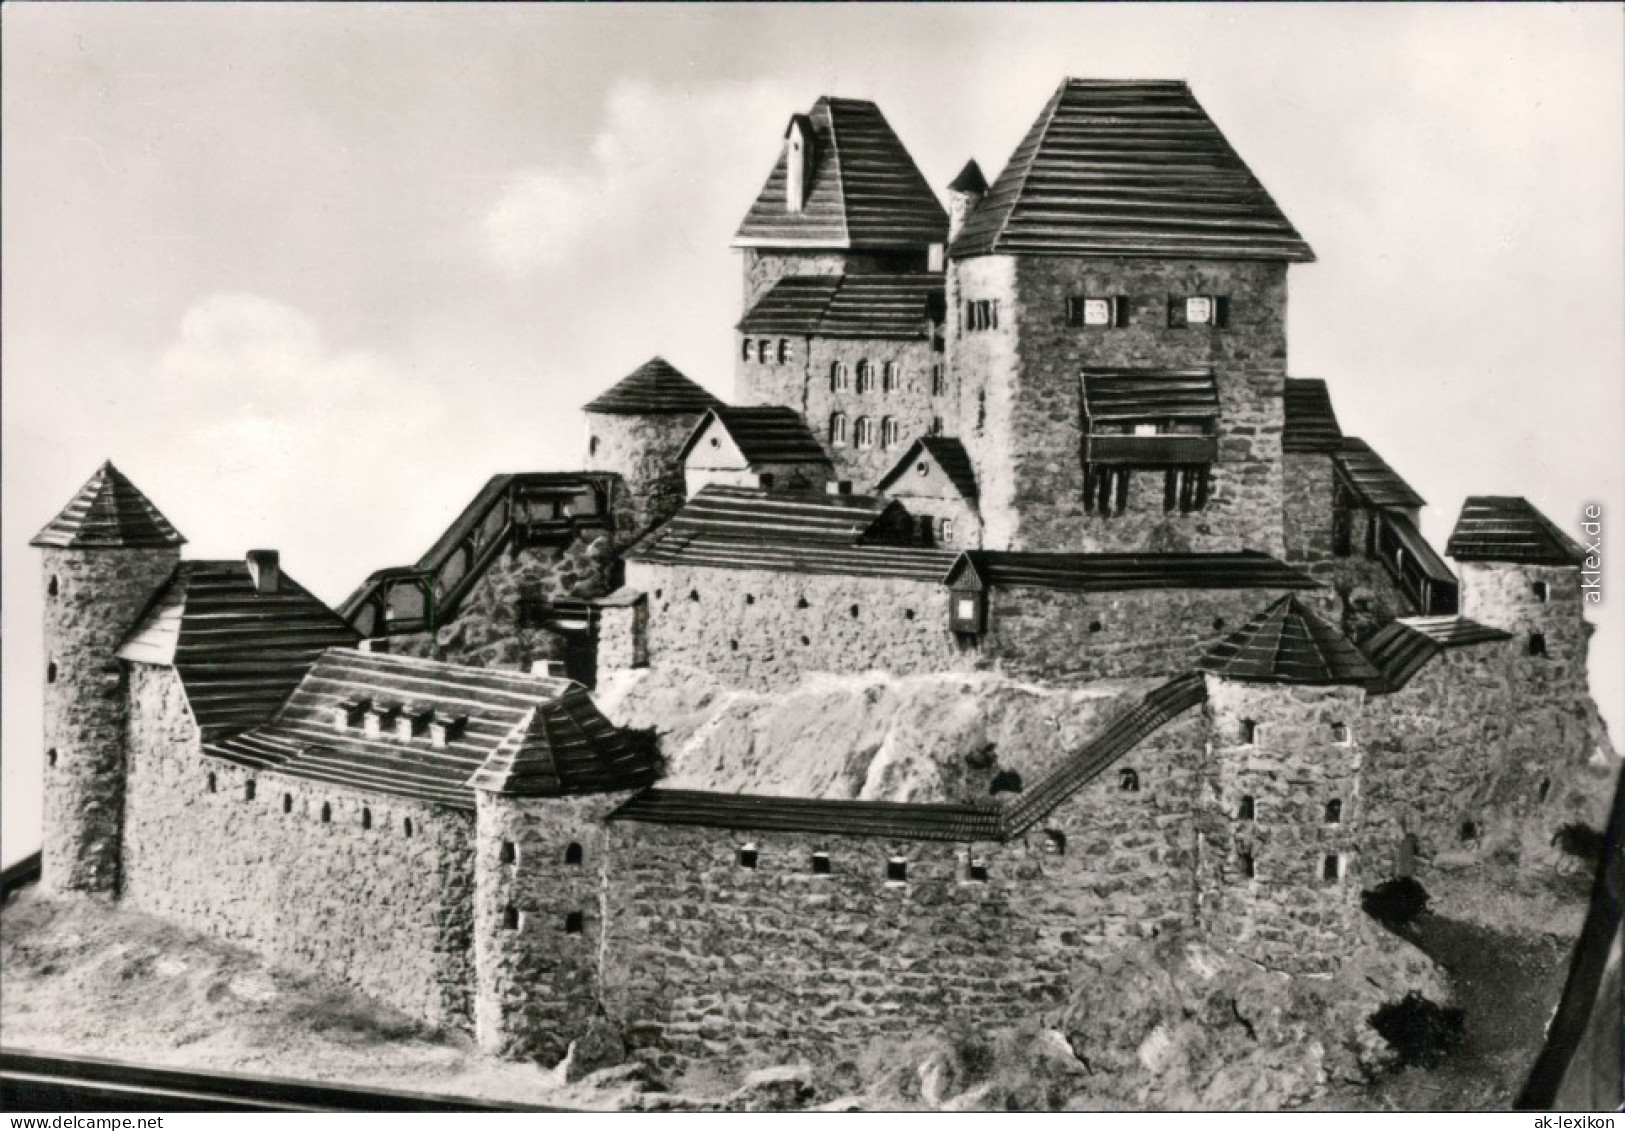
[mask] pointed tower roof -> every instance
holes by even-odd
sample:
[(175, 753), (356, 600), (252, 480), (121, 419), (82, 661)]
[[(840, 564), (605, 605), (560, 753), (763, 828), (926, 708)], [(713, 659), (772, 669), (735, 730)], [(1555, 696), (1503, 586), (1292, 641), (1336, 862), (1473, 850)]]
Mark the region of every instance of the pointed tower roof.
[(617, 415), (697, 415), (720, 405), (721, 401), (657, 355), (586, 405), (584, 412)]
[(31, 542), (33, 546), (78, 549), (176, 547), (186, 541), (148, 499), (110, 461), (104, 463), (68, 504)]
[(988, 183), (977, 162), (971, 158), (948, 186), (951, 191), (963, 193), (985, 193), (988, 188)]
[(811, 129), (813, 150), (805, 202), (800, 211), (789, 211), (786, 199), (789, 151), (783, 149), (768, 179), (745, 218), (733, 242), (733, 247), (811, 247), (841, 249), (917, 248), (946, 240), (948, 221), (946, 213), (901, 141), (873, 102), (827, 97), (820, 98), (805, 118)]
[(467, 781), (472, 788), (513, 796), (549, 797), (636, 788), (651, 784), (659, 774), (653, 748), (611, 725), (580, 685), (572, 684), (560, 697), (538, 704)]
[(1238, 631), (1212, 648), (1198, 663), (1199, 670), (1237, 680), (1314, 685), (1365, 685), (1380, 678), (1377, 670), (1348, 639), (1302, 604), (1295, 596), (1289, 595), (1276, 602)]
[(1058, 89), (953, 243), (955, 257), (997, 254), (1166, 257), (1313, 261), (1313, 253), (1182, 81), (1110, 81), (1067, 79)]
[(1584, 562), (1586, 554), (1583, 548), (1524, 498), (1503, 496), (1473, 496), (1466, 499), (1446, 548), (1447, 554), (1459, 562), (1465, 561), (1576, 566)]

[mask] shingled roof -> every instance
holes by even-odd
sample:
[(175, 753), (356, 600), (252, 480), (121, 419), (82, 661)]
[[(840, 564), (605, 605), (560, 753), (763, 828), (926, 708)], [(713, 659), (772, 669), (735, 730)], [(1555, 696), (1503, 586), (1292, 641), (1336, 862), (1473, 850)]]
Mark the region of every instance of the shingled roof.
[(1085, 415), (1094, 421), (1138, 421), (1152, 419), (1199, 421), (1211, 420), (1219, 415), (1220, 406), (1215, 377), (1210, 369), (1169, 370), (1155, 369), (1085, 369), (1083, 373), (1083, 399)]
[[(608, 724), (583, 687), (569, 680), (382, 654), (333, 649), (322, 656), (268, 724), (209, 745), (205, 752), (251, 769), (265, 769), (360, 790), (374, 791), (461, 808), (473, 808), (475, 788), (513, 796), (560, 796), (646, 786), (659, 772), (654, 749)], [(362, 720), (369, 710), (381, 719), (375, 735), (369, 736)], [(445, 742), (437, 744), (431, 730), (442, 727)]]
[(1300, 453), (1335, 453), (1341, 450), (1343, 437), (1324, 379), (1290, 378), (1285, 379), (1284, 402), (1284, 428), (1282, 438), (1282, 451)]
[(686, 461), (697, 443), (714, 421), (721, 425), (750, 464), (831, 462), (800, 414), (786, 406), (752, 406), (744, 407), (718, 406), (711, 409), (697, 425), (679, 453), (679, 461)]
[(791, 276), (783, 278), (761, 296), (736, 327), (745, 334), (912, 340), (928, 338), (943, 317), (944, 287), (942, 276), (921, 274), (859, 274), (835, 276)]
[(1198, 662), (1198, 669), (1234, 680), (1317, 685), (1353, 684), (1365, 686), (1380, 677), (1378, 672), (1359, 650), (1337, 630), (1323, 621), (1291, 594), (1270, 606), (1238, 631), (1217, 644)]
[(957, 552), (889, 545), (841, 545), (792, 540), (748, 539), (736, 535), (688, 534), (672, 530), (669, 524), (625, 553), (626, 560), (669, 565), (852, 577), (891, 578), (939, 583), (958, 556)]
[(958, 438), (941, 436), (928, 436), (917, 439), (878, 483), (876, 490), (883, 494), (900, 479), (907, 477), (923, 456), (936, 463), (959, 494), (967, 500), (974, 500), (979, 496), (973, 463), (963, 444)]
[(1462, 617), (1436, 616), (1399, 619), (1383, 627), (1364, 644), (1363, 650), (1382, 675), (1380, 690), (1390, 692), (1403, 688), (1432, 657), (1447, 649), (1511, 639), (1511, 634)]
[(974, 159), (970, 159), (948, 186), (951, 191), (968, 194), (986, 193), (988, 184), (979, 165)]
[(1056, 553), (972, 550), (963, 552), (944, 581), (951, 585), (968, 569), (973, 569), (986, 585), (996, 588), (1022, 586), (1062, 590), (1111, 592), (1150, 589), (1315, 589), (1319, 585), (1306, 574), (1266, 554), (1253, 551), (1210, 553)]
[(1068, 79), (1062, 83), (985, 197), (952, 243), (952, 255), (1021, 254), (1083, 256), (1140, 256), (1313, 261), (1314, 254), (1196, 100), (1184, 81), (1111, 81)]
[(764, 187), (747, 214), (732, 244), (736, 247), (812, 247), (846, 249), (916, 248), (946, 241), (947, 215), (921, 173), (875, 103), (823, 96), (803, 119), (812, 133), (812, 167), (802, 210), (794, 213), (786, 207), (788, 147), (782, 151)]
[(155, 595), (116, 653), (123, 660), (170, 666), (178, 673), (193, 715), (205, 741), (266, 721), (326, 648), (353, 647), (360, 637), (345, 621), (283, 571), (275, 592), (259, 593), (245, 561), (181, 561), (168, 584)]
[(870, 535), (884, 536), (886, 526), (907, 524), (906, 512), (900, 502), (866, 495), (792, 494), (749, 488), (713, 484), (705, 486), (690, 499), (663, 530), (663, 535), (676, 539), (709, 538), (732, 538), (773, 543), (790, 542), (851, 546)]
[(1374, 507), (1414, 508), (1424, 506), (1426, 501), (1404, 480), (1363, 440), (1346, 436), (1333, 459), (1335, 467), (1347, 485), (1364, 504)]
[(645, 363), (585, 406), (583, 412), (617, 415), (697, 415), (721, 404), (720, 400), (672, 366), (658, 355)]
[(1585, 550), (1522, 497), (1474, 496), (1466, 500), (1446, 548), (1446, 553), (1458, 561), (1478, 561), (1569, 566), (1580, 565), (1585, 559)]
[(186, 541), (148, 499), (109, 460), (100, 467), (61, 512), (32, 539), (31, 546), (80, 549), (174, 547)]

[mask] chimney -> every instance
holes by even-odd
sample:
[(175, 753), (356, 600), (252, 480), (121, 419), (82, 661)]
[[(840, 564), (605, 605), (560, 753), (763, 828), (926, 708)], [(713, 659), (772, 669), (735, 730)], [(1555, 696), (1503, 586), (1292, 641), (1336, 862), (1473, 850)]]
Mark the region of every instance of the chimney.
[(988, 183), (974, 159), (969, 161), (949, 186), (949, 241), (956, 239), (969, 216), (981, 202), (988, 190)]
[(786, 212), (799, 213), (803, 211), (810, 185), (814, 155), (814, 139), (811, 121), (808, 116), (799, 114), (792, 117), (786, 132)]
[(247, 557), (247, 566), (257, 594), (264, 595), (278, 593), (280, 586), (280, 573), (279, 552), (271, 549), (249, 550)]

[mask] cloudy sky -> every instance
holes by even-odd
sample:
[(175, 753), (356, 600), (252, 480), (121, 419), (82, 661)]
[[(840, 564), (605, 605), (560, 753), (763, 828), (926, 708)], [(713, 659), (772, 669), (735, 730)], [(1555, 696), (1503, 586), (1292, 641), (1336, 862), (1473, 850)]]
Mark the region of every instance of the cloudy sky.
[[(1292, 373), (1329, 378), (1345, 429), (1371, 440), (1431, 501), (1424, 529), (1440, 546), (1466, 493), (1524, 493), (1571, 529), (1589, 500), (1625, 521), (1625, 31), (1619, 6), (641, 6), (8, 5), (3, 50), (3, 304), (4, 860), (37, 843), (40, 662), (38, 565), (26, 543), (105, 458), (113, 458), (189, 537), (197, 558), (278, 546), (290, 572), (335, 604), (371, 569), (414, 560), (491, 473), (578, 466), (583, 433), (577, 406), (656, 352), (726, 397), (741, 283), (728, 239), (773, 162), (785, 119), (824, 93), (875, 99), (938, 190), (973, 156), (994, 176), (1061, 77), (1184, 78), (1317, 251), (1321, 262), (1292, 270)], [(1593, 679), (1616, 730), (1625, 722), (1625, 573), (1610, 533), (1609, 598), (1593, 648)]]

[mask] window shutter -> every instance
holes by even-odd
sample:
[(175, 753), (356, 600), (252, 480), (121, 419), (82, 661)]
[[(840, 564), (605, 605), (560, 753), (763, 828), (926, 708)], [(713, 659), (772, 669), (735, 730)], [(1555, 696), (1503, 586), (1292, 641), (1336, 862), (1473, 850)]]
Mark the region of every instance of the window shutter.
[(1126, 327), (1129, 322), (1129, 296), (1117, 296), (1113, 301), (1113, 325), (1119, 328)]
[(1179, 472), (1174, 469), (1168, 469), (1165, 473), (1163, 508), (1165, 512), (1173, 511), (1176, 501), (1176, 493), (1179, 489), (1181, 477)]
[(1185, 304), (1183, 298), (1170, 297), (1168, 301), (1168, 327), (1173, 328), (1183, 328), (1187, 327)]
[(1098, 473), (1092, 465), (1087, 465), (1085, 469), (1084, 486), (1084, 502), (1086, 514), (1093, 514), (1095, 510), (1095, 495)]
[(1228, 323), (1229, 301), (1228, 297), (1222, 296), (1216, 296), (1213, 300), (1213, 323), (1215, 327), (1226, 327)]
[(1209, 496), (1210, 480), (1210, 467), (1204, 466), (1198, 470), (1193, 509), (1198, 510), (1204, 509)]
[(1123, 469), (1115, 472), (1116, 484), (1116, 497), (1114, 505), (1114, 512), (1120, 514), (1125, 510), (1129, 476), (1128, 470)]

